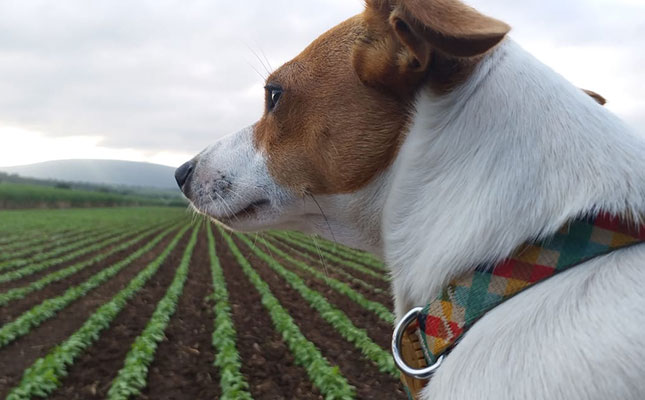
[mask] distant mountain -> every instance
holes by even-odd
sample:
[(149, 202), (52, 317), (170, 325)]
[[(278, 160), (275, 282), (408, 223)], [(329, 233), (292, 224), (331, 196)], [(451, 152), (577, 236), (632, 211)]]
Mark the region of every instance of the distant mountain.
[(52, 179), (61, 181), (111, 185), (121, 185), (167, 189), (177, 189), (174, 177), (174, 168), (166, 166), (148, 163), (110, 160), (61, 160), (14, 167), (0, 167), (0, 171), (27, 177), (42, 179)]

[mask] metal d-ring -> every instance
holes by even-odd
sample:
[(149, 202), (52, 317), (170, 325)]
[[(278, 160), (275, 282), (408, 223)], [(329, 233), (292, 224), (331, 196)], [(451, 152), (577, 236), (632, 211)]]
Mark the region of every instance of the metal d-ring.
[(409, 311), (397, 325), (392, 338), (392, 351), (395, 362), (397, 366), (404, 374), (417, 379), (424, 380), (430, 379), (442, 364), (444, 357), (443, 355), (438, 358), (436, 363), (423, 369), (415, 369), (410, 367), (403, 359), (400, 349), (403, 336), (409, 325), (416, 320), (419, 314), (423, 311), (422, 306)]

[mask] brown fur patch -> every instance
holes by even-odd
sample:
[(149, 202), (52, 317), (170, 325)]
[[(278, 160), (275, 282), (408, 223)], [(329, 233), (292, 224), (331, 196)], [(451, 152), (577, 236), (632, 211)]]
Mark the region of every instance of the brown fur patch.
[(409, 119), (410, 102), (403, 100), (399, 96), (364, 85), (353, 68), (352, 57), (355, 43), (363, 39), (366, 32), (362, 16), (357, 16), (341, 24), (324, 34), (293, 60), (282, 67), (269, 77), (268, 82), (280, 85), (284, 91), (279, 103), (272, 112), (267, 112), (254, 128), (256, 146), (267, 154), (270, 173), (280, 183), (299, 193), (325, 194), (353, 192), (364, 186), (377, 174), (385, 169), (395, 157)]
[(400, 147), (409, 122), (412, 103), (418, 90), (427, 82), (438, 92), (447, 92), (466, 80), (479, 60), (475, 57), (497, 44), (508, 30), (508, 25), (484, 16), (454, 0), (368, 0), (364, 13), (348, 20), (322, 35), (293, 60), (282, 67), (269, 77), (267, 84), (281, 86), (283, 92), (275, 109), (267, 110), (254, 129), (255, 146), (267, 155), (269, 171), (277, 182), (301, 194), (330, 194), (354, 192), (363, 187), (392, 163)]
[(431, 44), (436, 48), (447, 54), (460, 57), (470, 57), (480, 55), (488, 51), (500, 42), (511, 29), (506, 23), (484, 15), (472, 8), (457, 0), (400, 0), (400, 4), (407, 14), (426, 28), (424, 32)]

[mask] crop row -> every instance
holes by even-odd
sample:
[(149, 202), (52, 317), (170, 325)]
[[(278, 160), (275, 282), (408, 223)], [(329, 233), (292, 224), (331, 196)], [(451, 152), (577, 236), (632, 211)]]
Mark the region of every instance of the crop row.
[[(346, 314), (329, 303), (323, 295), (308, 287), (298, 275), (286, 269), (277, 261), (254, 245), (246, 236), (236, 235), (254, 253), (281, 277), (309, 303), (311, 307), (317, 311), (323, 319), (329, 323), (339, 334), (359, 349), (364, 356), (370, 360), (382, 371), (397, 376), (397, 370), (389, 353), (371, 340), (365, 330), (357, 328)], [(385, 318), (387, 322), (393, 322), (394, 318), (390, 318), (391, 314)], [(361, 298), (362, 304), (368, 306), (367, 299)], [(348, 294), (351, 289), (344, 287), (344, 294)], [(359, 299), (358, 294), (354, 292), (354, 299)], [(341, 284), (335, 284), (336, 288), (341, 288)]]
[(318, 237), (310, 236), (297, 232), (289, 232), (287, 235), (294, 239), (305, 243), (314, 242), (319, 247), (335, 255), (337, 255), (352, 261), (358, 262), (372, 267), (377, 270), (386, 271), (388, 270), (382, 261), (372, 254), (340, 245)]
[(272, 232), (271, 235), (275, 237), (279, 238), (293, 246), (301, 248), (313, 253), (316, 253), (320, 254), (330, 261), (340, 264), (382, 281), (389, 281), (387, 274), (383, 271), (376, 271), (361, 264), (341, 258), (333, 254), (304, 242), (291, 238), (287, 233), (281, 232)]
[(4, 247), (5, 246), (9, 246), (20, 241), (23, 236), (20, 234), (12, 233), (14, 234), (5, 234), (1, 237), (0, 238), (0, 246)]
[(83, 326), (62, 343), (54, 348), (44, 357), (39, 359), (25, 371), (19, 385), (11, 391), (6, 400), (20, 400), (37, 396), (44, 397), (52, 393), (61, 383), (61, 379), (67, 375), (67, 369), (74, 363), (75, 359), (97, 340), (103, 330), (107, 329), (132, 297), (155, 275), (163, 263), (177, 246), (181, 238), (191, 226), (185, 226), (175, 235), (171, 242), (155, 260), (150, 263), (131, 280), (126, 287), (116, 294), (111, 300), (104, 304), (92, 314)]
[(72, 302), (86, 295), (89, 291), (94, 289), (114, 276), (124, 268), (149, 251), (175, 228), (170, 227), (164, 231), (147, 244), (117, 263), (102, 270), (81, 284), (68, 288), (62, 295), (48, 299), (24, 313), (15, 320), (4, 325), (0, 329), (0, 347), (3, 347), (14, 340), (30, 332), (30, 330), (39, 325), (44, 321), (51, 318)]
[(365, 309), (373, 313), (386, 322), (390, 324), (394, 322), (394, 316), (389, 309), (380, 303), (368, 300), (362, 295), (354, 290), (347, 284), (330, 277), (305, 263), (296, 259), (290, 255), (276, 247), (264, 238), (259, 238), (258, 242), (262, 244), (272, 253), (288, 261), (292, 265), (314, 276), (318, 279), (322, 281), (337, 292), (346, 296), (360, 306)]
[(366, 282), (345, 271), (344, 268), (325, 263), (320, 254), (317, 258), (310, 253), (301, 251), (287, 245), (273, 236), (267, 236), (269, 241), (274, 244), (288, 247), (289, 253), (292, 255), (296, 255), (308, 261), (322, 266), (325, 270), (329, 269), (341, 276), (348, 281), (364, 288), (371, 292), (383, 295), (388, 295), (387, 291)]
[[(89, 243), (95, 243), (90, 245), (58, 257), (49, 258), (41, 262), (33, 264), (1, 274), (0, 275), (0, 283), (8, 282), (26, 277), (60, 264), (64, 263), (93, 252), (101, 250), (109, 246), (119, 242), (132, 235), (132, 232), (125, 232), (115, 236), (111, 233), (106, 235), (107, 239), (102, 235), (98, 240), (101, 240), (96, 244), (97, 237), (87, 241), (83, 241), (85, 245)], [(137, 232), (141, 231), (141, 228), (134, 231)]]
[(340, 372), (338, 367), (332, 367), (322, 355), (317, 347), (304, 336), (289, 314), (282, 306), (272, 293), (268, 285), (254, 269), (235, 244), (229, 234), (222, 229), (218, 227), (220, 233), (223, 237), (244, 273), (261, 296), (261, 302), (267, 311), (277, 331), (281, 335), (294, 357), (296, 364), (304, 367), (313, 385), (318, 388), (327, 399), (354, 399), (354, 389)]
[(88, 234), (81, 240), (76, 241), (72, 240), (68, 241), (65, 245), (56, 247), (52, 250), (44, 253), (39, 253), (35, 250), (32, 257), (11, 259), (4, 262), (0, 263), (0, 270), (4, 270), (23, 267), (35, 263), (41, 262), (51, 258), (54, 258), (67, 252), (82, 248), (90, 243), (108, 238), (113, 236), (118, 233), (114, 231), (99, 231)]
[[(49, 274), (40, 279), (25, 286), (14, 288), (0, 294), (0, 307), (4, 306), (13, 301), (21, 299), (33, 292), (42, 289), (48, 285), (66, 278), (98, 263), (115, 254), (125, 250), (141, 242), (146, 237), (155, 231), (159, 230), (158, 226), (144, 230), (134, 238), (115, 247), (104, 253), (100, 253), (89, 259), (77, 263), (70, 266)], [(139, 232), (132, 232), (136, 234)]]
[[(351, 282), (375, 293), (386, 294), (384, 290), (368, 283), (347, 272), (346, 267), (387, 283), (388, 279), (385, 271), (377, 266), (374, 256), (322, 242), (313, 246), (298, 234), (275, 232), (257, 239), (257, 244), (243, 234), (233, 237), (218, 227), (219, 232), (245, 275), (260, 295), (261, 302), (298, 365), (304, 368), (311, 381), (326, 399), (354, 399), (355, 390), (336, 366), (331, 365), (316, 346), (303, 335), (298, 326), (236, 244), (237, 240), (250, 250), (293, 289), (337, 332), (383, 372), (392, 376), (398, 375), (389, 352), (378, 345), (341, 310), (332, 305), (322, 294), (312, 288), (294, 271), (298, 270), (313, 277), (387, 323), (392, 323), (394, 316), (384, 304), (369, 299), (344, 282)], [(50, 241), (49, 246), (61, 243), (63, 248), (82, 235), (85, 249), (66, 248), (63, 255), (44, 258), (45, 252), (39, 254), (40, 260), (23, 268), (0, 274), (0, 283), (32, 274), (92, 252), (96, 254), (45, 276), (36, 281), (0, 294), (0, 307), (5, 306), (53, 283), (61, 281), (118, 253), (133, 252), (111, 265), (105, 267), (82, 283), (69, 288), (61, 295), (47, 299), (0, 328), (0, 348), (23, 336), (74, 302), (105, 283), (156, 246), (178, 228), (176, 218), (164, 218), (164, 222), (151, 218), (144, 224), (100, 224), (89, 230), (67, 236), (62, 226), (57, 241)], [(173, 237), (168, 246), (111, 299), (96, 310), (77, 331), (24, 371), (21, 381), (6, 398), (12, 400), (47, 396), (60, 386), (70, 367), (96, 341), (128, 303), (158, 271), (169, 255), (176, 251), (180, 240), (191, 227), (185, 224)], [(195, 225), (173, 279), (141, 334), (133, 342), (121, 368), (108, 390), (108, 398), (121, 400), (140, 395), (147, 382), (148, 371), (183, 292), (201, 227)], [(252, 400), (249, 383), (242, 373), (242, 366), (237, 348), (237, 335), (226, 283), (218, 255), (211, 225), (207, 224), (205, 232), (211, 272), (214, 321), (211, 343), (215, 351), (214, 365), (218, 368), (222, 399)], [(317, 254), (336, 265), (331, 266), (343, 280), (333, 278), (301, 260), (319, 262), (312, 254)], [(35, 241), (36, 251), (45, 250), (48, 246)], [(277, 261), (269, 254), (274, 254), (282, 260)]]
[(112, 400), (126, 400), (132, 396), (139, 395), (141, 391), (146, 385), (146, 380), (149, 365), (153, 361), (158, 344), (163, 340), (165, 330), (176, 309), (178, 301), (182, 293), (189, 272), (191, 256), (197, 241), (197, 237), (201, 224), (197, 224), (193, 230), (190, 240), (184, 251), (180, 264), (176, 271), (174, 279), (163, 297), (158, 304), (144, 331), (135, 340), (125, 359), (125, 363), (114, 380), (108, 392), (108, 398)]
[(7, 260), (20, 258), (30, 254), (39, 254), (44, 250), (76, 239), (92, 233), (95, 229), (92, 228), (88, 229), (82, 229), (75, 231), (64, 231), (50, 235), (31, 235), (8, 245), (0, 246), (0, 263)]
[(211, 225), (207, 224), (207, 237), (213, 288), (214, 312), (215, 316), (214, 329), (212, 336), (212, 343), (216, 353), (214, 365), (219, 368), (220, 374), (221, 400), (252, 400), (248, 383), (241, 372), (241, 366), (240, 357), (236, 347), (237, 333), (232, 318), (232, 313), (225, 278), (217, 254)]

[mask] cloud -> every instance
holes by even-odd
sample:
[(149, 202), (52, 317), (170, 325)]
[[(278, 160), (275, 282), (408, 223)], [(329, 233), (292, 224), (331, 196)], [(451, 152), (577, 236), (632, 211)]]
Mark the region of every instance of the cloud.
[[(243, 2), (166, 0), (160, 1), (104, 0), (100, 1), (68, 0), (61, 2), (31, 0), (0, 2), (0, 124), (30, 129), (51, 137), (84, 136), (101, 137), (100, 147), (125, 148), (148, 152), (168, 152), (195, 153), (218, 138), (252, 123), (261, 115), (263, 99), (263, 77), (271, 67), (276, 67), (294, 56), (319, 34), (362, 9), (361, 0), (309, 0), (305, 2), (249, 0)], [(645, 52), (645, 6), (640, 0), (527, 0), (520, 2), (501, 0), (472, 0), (469, 4), (511, 23), (514, 38), (576, 84), (600, 92), (610, 100), (610, 107), (633, 123), (642, 124), (645, 106), (640, 99), (643, 92)]]
[(294, 55), (318, 34), (336, 23), (339, 19), (359, 11), (362, 4), (343, 1), (297, 3), (286, 1), (235, 3), (237, 2), (123, 1), (87, 2), (83, 0), (72, 0), (63, 2), (0, 2), (0, 97), (0, 123), (23, 126), (54, 136), (71, 136), (86, 135), (104, 137), (103, 146), (143, 148), (149, 150), (174, 149), (196, 151), (217, 138), (251, 123), (261, 114), (263, 98), (263, 77), (256, 72), (266, 73), (261, 63), (277, 66)]

